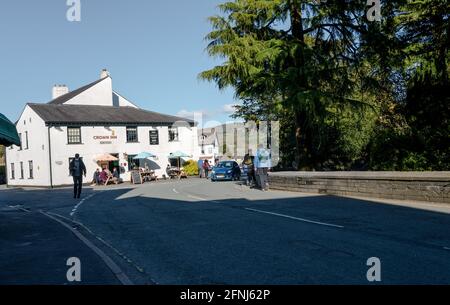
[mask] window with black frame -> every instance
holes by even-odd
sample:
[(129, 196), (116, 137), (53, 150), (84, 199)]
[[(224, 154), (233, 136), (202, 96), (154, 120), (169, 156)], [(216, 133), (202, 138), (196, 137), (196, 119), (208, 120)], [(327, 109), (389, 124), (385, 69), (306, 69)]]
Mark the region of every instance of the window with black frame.
[(14, 163), (11, 163), (11, 180), (14, 180), (15, 178), (15, 167)]
[(33, 165), (33, 161), (29, 161), (29, 179), (34, 179)]
[(127, 142), (130, 143), (137, 143), (138, 141), (138, 132), (137, 127), (128, 127), (126, 128), (126, 132)]
[(169, 127), (169, 142), (175, 142), (179, 141), (179, 137), (178, 128), (176, 127)]
[(80, 144), (82, 143), (81, 138), (81, 128), (79, 127), (68, 127), (67, 130), (68, 144)]

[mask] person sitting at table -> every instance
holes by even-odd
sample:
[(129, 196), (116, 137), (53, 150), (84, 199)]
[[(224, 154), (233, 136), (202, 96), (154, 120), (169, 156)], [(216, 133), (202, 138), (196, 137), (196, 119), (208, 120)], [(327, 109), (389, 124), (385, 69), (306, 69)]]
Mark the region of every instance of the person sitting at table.
[(100, 176), (100, 172), (99, 168), (97, 168), (93, 175), (93, 180), (92, 185), (100, 185), (101, 181)]
[(105, 167), (104, 169), (103, 167), (102, 172), (101, 170), (99, 177), (100, 175), (100, 181), (103, 185), (104, 184), (107, 182), (108, 178), (108, 174)]
[(116, 184), (117, 184), (121, 183), (120, 172), (115, 166), (113, 169), (112, 177), (112, 181)]

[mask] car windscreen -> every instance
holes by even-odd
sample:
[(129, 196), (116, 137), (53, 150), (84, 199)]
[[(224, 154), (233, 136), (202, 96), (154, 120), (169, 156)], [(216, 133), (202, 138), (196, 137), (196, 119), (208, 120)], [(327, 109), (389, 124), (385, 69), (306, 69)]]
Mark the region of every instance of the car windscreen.
[(232, 168), (233, 166), (233, 162), (222, 162), (218, 164), (217, 167), (218, 168)]

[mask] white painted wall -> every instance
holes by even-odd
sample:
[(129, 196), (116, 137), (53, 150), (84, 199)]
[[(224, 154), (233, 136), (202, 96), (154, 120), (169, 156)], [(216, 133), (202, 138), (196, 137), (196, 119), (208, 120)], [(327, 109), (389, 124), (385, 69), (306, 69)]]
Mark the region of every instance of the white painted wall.
[(138, 108), (137, 106), (118, 93), (114, 91), (113, 94), (113, 105), (119, 107), (129, 107)]
[[(46, 127), (44, 121), (27, 105), (17, 125), (18, 132), (24, 135), (27, 130), (29, 134), (29, 149), (20, 151), (15, 147), (11, 150), (7, 148), (8, 177), (11, 177), (11, 163), (15, 163), (15, 179), (7, 181), (9, 185), (18, 186), (51, 186), (53, 181), (53, 186), (68, 185), (74, 183), (69, 174), (69, 160), (78, 152), (83, 158), (87, 168), (87, 178), (85, 182), (90, 182), (94, 172), (99, 166), (95, 160), (98, 155), (105, 154), (119, 154), (120, 165), (128, 172), (128, 162), (127, 155), (135, 155), (141, 152), (149, 152), (158, 156), (149, 164), (159, 177), (165, 174), (169, 154), (178, 151), (191, 155), (194, 160), (198, 160), (198, 147), (197, 128), (179, 124), (179, 142), (169, 142), (168, 127), (138, 127), (138, 143), (126, 143), (126, 126), (105, 128), (106, 127), (81, 127), (82, 145), (68, 145), (67, 127)], [(73, 105), (95, 105), (125, 107), (138, 107), (112, 90), (112, 82), (110, 76), (99, 83), (65, 103)], [(159, 145), (155, 146), (150, 145), (149, 132), (152, 128), (159, 130)], [(28, 179), (28, 163), (31, 159), (33, 161), (34, 173), (34, 179)], [(110, 136), (114, 134), (118, 139), (104, 140), (94, 139), (99, 136)], [(20, 162), (24, 162), (24, 179), (20, 179)], [(127, 172), (121, 176), (126, 181), (130, 180), (130, 173)], [(49, 145), (48, 136), (50, 132), (51, 164), (49, 158)], [(110, 141), (112, 143), (101, 143)]]
[(200, 158), (204, 159), (207, 158), (213, 166), (215, 163), (215, 159), (221, 156), (220, 155), (219, 149), (220, 151), (219, 143), (217, 137), (217, 133), (216, 135), (214, 144), (203, 145), (203, 150), (204, 152), (202, 154), (202, 147), (201, 142), (202, 141), (198, 140), (198, 147), (197, 152)]
[[(87, 182), (91, 181), (93, 173), (99, 166), (95, 159), (99, 155), (107, 153), (110, 154), (119, 154), (120, 164), (125, 169), (126, 173), (121, 175), (125, 181), (130, 181), (130, 175), (128, 171), (128, 161), (125, 155), (135, 155), (141, 152), (149, 152), (154, 154), (158, 157), (150, 160), (149, 167), (155, 170), (158, 177), (162, 177), (168, 163), (168, 155), (173, 152), (180, 150), (188, 154), (192, 155), (194, 160), (198, 158), (196, 144), (192, 139), (197, 132), (196, 127), (189, 129), (185, 127), (179, 127), (180, 141), (168, 143), (168, 127), (138, 127), (138, 143), (126, 143), (126, 126), (122, 127), (110, 127), (109, 130), (103, 127), (82, 127), (81, 130), (83, 144), (77, 145), (67, 145), (67, 127), (53, 127), (50, 129), (52, 158), (53, 182), (54, 186), (67, 185), (72, 183), (72, 177), (69, 176), (69, 159), (78, 152), (83, 159), (87, 168)], [(156, 146), (150, 145), (149, 135), (149, 131), (155, 129), (159, 130), (159, 139), (160, 145)], [(117, 137), (117, 140), (97, 140), (93, 137), (100, 136), (109, 136), (114, 133)], [(102, 141), (111, 141), (111, 144), (101, 144)]]
[(70, 105), (94, 105), (109, 106), (113, 106), (112, 81), (111, 77), (108, 77), (103, 80), (94, 86), (83, 92), (72, 99), (66, 102), (65, 104)]
[[(15, 146), (6, 149), (7, 162), (8, 184), (10, 185), (27, 186), (49, 186), (50, 184), (49, 170), (48, 135), (48, 130), (43, 121), (29, 106), (26, 106), (16, 126), (18, 133), (20, 133), (22, 137), (22, 144), (23, 150), (19, 151), (19, 147)], [(29, 166), (28, 161), (33, 160), (34, 179), (29, 179)], [(15, 179), (11, 181), (11, 163), (14, 163), (15, 169)], [(20, 162), (23, 162), (24, 172), (24, 179), (20, 179)], [(28, 131), (29, 147), (30, 148), (26, 149), (25, 137), (25, 131)]]

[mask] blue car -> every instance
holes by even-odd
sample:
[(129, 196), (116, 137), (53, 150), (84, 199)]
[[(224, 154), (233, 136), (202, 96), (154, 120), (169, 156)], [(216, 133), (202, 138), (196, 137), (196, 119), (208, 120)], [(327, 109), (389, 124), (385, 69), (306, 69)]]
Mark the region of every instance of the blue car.
[(215, 182), (216, 181), (222, 180), (223, 181), (227, 180), (231, 181), (236, 180), (240, 180), (241, 175), (241, 171), (239, 166), (237, 162), (233, 161), (221, 161), (214, 167), (213, 168), (211, 174), (211, 181)]

